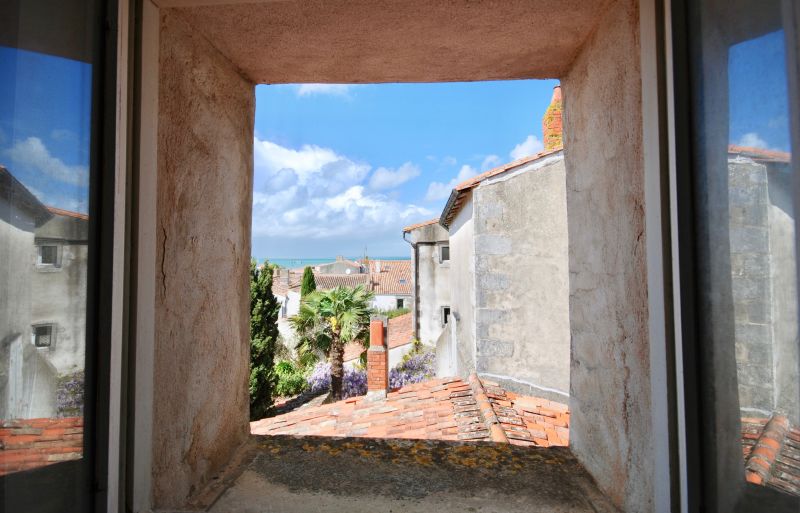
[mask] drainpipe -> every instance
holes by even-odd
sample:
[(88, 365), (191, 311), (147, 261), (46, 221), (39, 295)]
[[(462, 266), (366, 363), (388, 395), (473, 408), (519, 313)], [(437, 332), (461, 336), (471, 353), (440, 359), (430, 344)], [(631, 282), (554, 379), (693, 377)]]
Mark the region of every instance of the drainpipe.
[(418, 276), (419, 272), (418, 265), (419, 260), (418, 253), (418, 245), (410, 241), (406, 238), (407, 232), (403, 232), (403, 239), (411, 245), (413, 254), (414, 278), (414, 287), (413, 304), (414, 314), (412, 318), (412, 332), (413, 330), (415, 340), (420, 340), (419, 335), (419, 327), (418, 323), (419, 309), (418, 303), (419, 295), (419, 291)]

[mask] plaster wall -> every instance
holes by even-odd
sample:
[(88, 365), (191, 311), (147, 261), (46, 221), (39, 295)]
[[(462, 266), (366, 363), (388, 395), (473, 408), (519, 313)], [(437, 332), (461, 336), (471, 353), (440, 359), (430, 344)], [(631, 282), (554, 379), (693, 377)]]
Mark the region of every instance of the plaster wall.
[(794, 214), (792, 205), (790, 171), (787, 163), (756, 162), (748, 158), (736, 157), (728, 161), (728, 193), (730, 213), (730, 241), (731, 283), (734, 316), (736, 364), (739, 404), (743, 416), (769, 416), (778, 409), (793, 419), (798, 419), (798, 386), (797, 305)]
[(31, 307), (31, 324), (55, 323), (56, 327), (55, 341), (49, 349), (41, 350), (41, 354), (53, 365), (60, 376), (85, 369), (86, 327), (87, 277), (88, 265), (88, 221), (64, 216), (57, 215), (36, 231), (36, 244), (55, 244), (59, 246), (60, 267), (48, 267), (36, 266), (32, 274), (30, 284), (33, 301)]
[(489, 376), (511, 390), (564, 402), (569, 394), (570, 350), (568, 253), (565, 168), (563, 156), (556, 155), (484, 181), (474, 191), (475, 282), (476, 294), (476, 370), (480, 374)]
[(157, 509), (183, 508), (188, 498), (203, 488), (248, 436), (249, 308), (249, 278), (253, 161), (254, 87), (233, 65), (172, 10), (160, 10), (156, 242), (156, 267), (153, 380), (152, 474), (152, 505)]
[(4, 197), (0, 197), (0, 260), (4, 264), (0, 266), (0, 419), (11, 418), (8, 406), (10, 400), (11, 360), (12, 346), (16, 339), (29, 343), (31, 334), (30, 319), (31, 295), (30, 280), (36, 260), (34, 241), (34, 221), (27, 215), (18, 209)]
[(450, 261), (440, 262), (440, 256), (441, 248), (449, 244), (449, 237), (447, 231), (440, 224), (429, 224), (410, 231), (408, 239), (411, 243), (416, 244), (415, 268), (415, 334), (422, 343), (431, 346), (435, 345), (443, 329), (442, 320), (442, 307), (451, 306), (450, 293)]
[(567, 207), (569, 246), (571, 349), (570, 402), (571, 415), (570, 447), (611, 500), (624, 511), (653, 512), (654, 468), (651, 410), (650, 353), (648, 334), (648, 303), (644, 207), (644, 177), (642, 143), (642, 119), (638, 4), (632, 0), (615, 0), (602, 15), (595, 31), (584, 44), (583, 49), (562, 81), (565, 100), (564, 115)]
[(392, 310), (397, 308), (397, 299), (404, 299), (404, 308), (411, 308), (411, 297), (406, 295), (376, 295), (373, 299), (371, 304), (373, 308), (380, 310)]
[(769, 205), (768, 209), (772, 291), (772, 318), (773, 324), (775, 375), (775, 409), (788, 415), (794, 424), (800, 423), (800, 344), (798, 340), (798, 316), (796, 238), (796, 226), (791, 183), (791, 167), (787, 164), (768, 166)]
[(449, 322), (453, 324), (449, 343), (455, 347), (455, 351), (442, 351), (442, 354), (454, 355), (455, 361), (442, 366), (453, 368), (458, 375), (466, 377), (475, 370), (476, 359), (474, 339), (476, 330), (475, 317), (475, 248), (473, 206), (473, 191), (467, 193), (460, 210), (449, 226), (450, 256), (451, 315)]

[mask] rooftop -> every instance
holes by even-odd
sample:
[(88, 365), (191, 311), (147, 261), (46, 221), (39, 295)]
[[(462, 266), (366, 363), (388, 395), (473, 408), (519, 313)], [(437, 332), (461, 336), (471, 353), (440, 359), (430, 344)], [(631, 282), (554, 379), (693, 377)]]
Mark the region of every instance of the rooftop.
[(522, 396), (504, 390), (496, 384), (473, 375), (466, 382), (458, 378), (439, 378), (407, 386), (389, 393), (385, 399), (367, 401), (365, 396), (349, 398), (335, 403), (298, 409), (290, 413), (251, 422), (251, 433), (259, 435), (287, 435), (386, 438), (464, 441), (492, 441), (524, 446), (567, 446), (569, 439), (569, 412), (567, 406), (536, 397)]
[(563, 148), (555, 148), (557, 149), (543, 151), (533, 155), (521, 158), (494, 168), (466, 180), (460, 183), (454, 187), (439, 219), (439, 223), (444, 227), (448, 227), (450, 223), (460, 209), (467, 191), (480, 185), (483, 181), (501, 174), (515, 169), (544, 158), (558, 154), (563, 152)]

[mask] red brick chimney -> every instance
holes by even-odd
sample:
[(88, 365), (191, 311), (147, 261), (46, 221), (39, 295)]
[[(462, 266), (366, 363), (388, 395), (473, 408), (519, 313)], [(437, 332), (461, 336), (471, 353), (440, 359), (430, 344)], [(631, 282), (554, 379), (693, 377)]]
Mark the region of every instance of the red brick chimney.
[(562, 108), (562, 96), (561, 85), (554, 87), (551, 102), (544, 115), (542, 120), (544, 149), (547, 151), (559, 149), (563, 148)]
[(389, 388), (388, 367), (388, 349), (385, 343), (386, 326), (383, 320), (379, 319), (372, 319), (370, 323), (370, 345), (367, 356), (367, 374), (368, 398), (372, 398), (376, 399), (385, 398)]

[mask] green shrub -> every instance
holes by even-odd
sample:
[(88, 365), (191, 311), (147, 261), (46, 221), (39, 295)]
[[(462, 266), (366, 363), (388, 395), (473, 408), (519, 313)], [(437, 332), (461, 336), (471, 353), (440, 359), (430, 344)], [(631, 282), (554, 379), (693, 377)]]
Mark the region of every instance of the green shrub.
[(406, 308), (398, 308), (396, 309), (380, 311), (379, 314), (384, 315), (389, 319), (390, 319), (404, 315), (410, 312), (410, 309)]
[(282, 361), (275, 364), (274, 371), (277, 377), (277, 383), (275, 389), (275, 395), (284, 397), (296, 395), (303, 392), (307, 388), (307, 383), (305, 373), (302, 369), (298, 369), (294, 364), (288, 361)]

